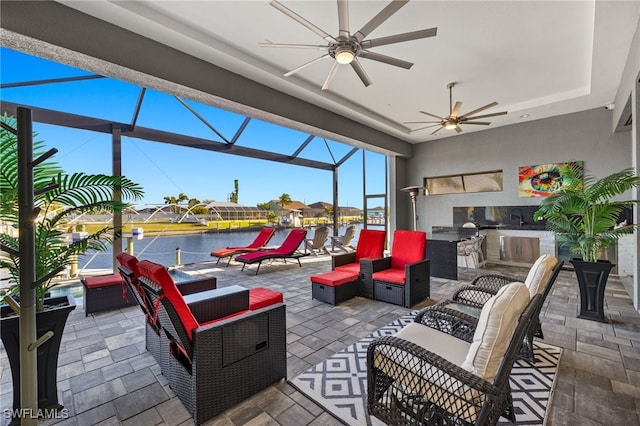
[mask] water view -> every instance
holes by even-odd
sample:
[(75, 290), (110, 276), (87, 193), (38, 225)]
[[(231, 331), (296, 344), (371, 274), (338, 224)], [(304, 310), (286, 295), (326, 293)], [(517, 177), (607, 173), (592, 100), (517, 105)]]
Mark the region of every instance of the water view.
[[(210, 256), (211, 251), (220, 248), (231, 246), (243, 246), (252, 242), (258, 231), (243, 231), (219, 233), (204, 233), (180, 235), (162, 235), (154, 237), (146, 236), (140, 240), (133, 240), (133, 254), (140, 259), (147, 259), (167, 266), (176, 265), (176, 250), (180, 249), (180, 263), (184, 264), (200, 262), (215, 259)], [(78, 266), (80, 274), (85, 269), (107, 269), (112, 268), (112, 252), (88, 253), (79, 257)], [(289, 232), (289, 229), (279, 229), (269, 242), (269, 246), (277, 246), (281, 244)], [(312, 238), (316, 228), (309, 228), (308, 233), (308, 238)], [(353, 243), (355, 244), (362, 225), (358, 225), (358, 230)], [(339, 236), (344, 234), (346, 226), (339, 228)], [(329, 239), (327, 245), (331, 244)]]

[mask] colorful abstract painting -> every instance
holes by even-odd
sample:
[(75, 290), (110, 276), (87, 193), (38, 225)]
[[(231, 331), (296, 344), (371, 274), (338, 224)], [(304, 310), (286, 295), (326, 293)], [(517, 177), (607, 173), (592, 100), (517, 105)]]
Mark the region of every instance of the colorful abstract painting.
[(526, 166), (519, 167), (519, 186), (518, 184), (519, 197), (525, 198), (534, 197), (546, 197), (557, 191), (562, 187), (563, 181), (563, 177), (561, 173), (561, 167), (567, 164), (575, 164), (582, 168), (584, 167), (581, 161), (566, 163), (551, 163), (542, 165)]

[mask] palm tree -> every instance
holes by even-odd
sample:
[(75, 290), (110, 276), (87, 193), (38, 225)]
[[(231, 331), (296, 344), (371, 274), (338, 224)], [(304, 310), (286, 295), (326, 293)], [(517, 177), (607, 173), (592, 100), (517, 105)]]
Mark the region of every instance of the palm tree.
[(610, 199), (620, 195), (633, 188), (640, 186), (640, 177), (636, 175), (633, 169), (629, 168), (597, 180), (591, 174), (585, 174), (584, 170), (578, 163), (571, 163), (560, 168), (563, 184), (559, 191), (543, 199), (538, 210), (534, 215), (536, 219), (546, 219), (547, 228), (555, 232), (559, 244), (570, 249), (575, 254), (580, 255), (585, 262), (596, 262), (599, 253), (615, 244), (620, 237), (633, 231), (637, 225), (619, 225), (617, 222), (621, 213), (626, 209), (640, 202), (640, 200), (613, 201)]
[[(34, 166), (34, 197), (35, 205), (39, 212), (36, 219), (35, 240), (36, 262), (36, 305), (38, 310), (43, 309), (45, 293), (53, 286), (51, 280), (56, 272), (71, 264), (77, 255), (85, 252), (89, 249), (103, 251), (108, 249), (112, 227), (105, 226), (74, 241), (68, 241), (64, 234), (70, 230), (70, 220), (78, 214), (106, 211), (113, 213), (121, 212), (128, 204), (113, 199), (114, 192), (118, 190), (123, 200), (129, 199), (136, 200), (141, 198), (144, 193), (140, 186), (124, 177), (98, 174), (92, 175), (81, 173), (65, 174), (55, 161), (46, 160)], [(3, 126), (0, 135), (0, 154), (2, 170), (0, 174), (0, 219), (9, 229), (5, 232), (0, 233), (0, 243), (2, 250), (0, 257), (0, 268), (4, 268), (9, 272), (10, 294), (19, 292), (20, 275), (19, 240), (17, 230), (19, 220), (18, 189), (17, 136)], [(34, 158), (38, 158), (44, 151), (44, 143), (34, 141)], [(15, 119), (5, 116), (0, 119), (8, 127), (15, 128)]]
[(290, 195), (286, 193), (283, 193), (278, 199), (278, 203), (281, 207), (283, 209), (286, 207), (284, 206), (292, 203), (292, 201)]

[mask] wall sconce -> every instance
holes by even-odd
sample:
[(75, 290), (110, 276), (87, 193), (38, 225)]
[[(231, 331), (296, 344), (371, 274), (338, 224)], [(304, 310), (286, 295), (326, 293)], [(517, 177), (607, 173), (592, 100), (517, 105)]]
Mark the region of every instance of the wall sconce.
[(413, 214), (413, 220), (414, 224), (413, 231), (417, 230), (417, 222), (418, 220), (416, 202), (417, 197), (420, 191), (426, 188), (419, 186), (410, 186), (401, 189), (401, 191), (408, 192), (410, 196), (412, 204)]

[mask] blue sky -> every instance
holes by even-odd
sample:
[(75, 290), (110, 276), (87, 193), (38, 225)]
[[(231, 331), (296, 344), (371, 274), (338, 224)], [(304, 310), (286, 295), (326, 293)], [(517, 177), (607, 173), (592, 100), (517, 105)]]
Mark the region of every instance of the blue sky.
[[(141, 184), (145, 190), (143, 204), (163, 204), (165, 196), (176, 196), (180, 193), (201, 200), (227, 201), (234, 188), (234, 179), (239, 179), (239, 204), (251, 206), (277, 198), (287, 192), (291, 198), (308, 204), (320, 201), (332, 202), (332, 172), (283, 164), (123, 137), (122, 142), (122, 174)], [(110, 79), (91, 80), (1, 89), (0, 100), (52, 109), (127, 123), (131, 122), (140, 88), (127, 83)], [(111, 174), (111, 135), (35, 123), (33, 129), (48, 147), (55, 147), (59, 151), (54, 158), (69, 173), (77, 171)], [(216, 135), (173, 96), (147, 89), (137, 125), (220, 141)], [(0, 47), (0, 76), (1, 84), (87, 75), (91, 73)], [(254, 119), (249, 123), (237, 145), (292, 155), (307, 138), (307, 134)], [(362, 150), (339, 167), (339, 205), (362, 207)], [(244, 117), (235, 113), (184, 100), (229, 140), (233, 137)], [(367, 193), (384, 193), (384, 156), (367, 151)], [(316, 137), (299, 156), (325, 162), (333, 162), (323, 139)], [(327, 141), (337, 162), (353, 147), (333, 141)]]

